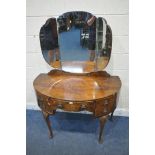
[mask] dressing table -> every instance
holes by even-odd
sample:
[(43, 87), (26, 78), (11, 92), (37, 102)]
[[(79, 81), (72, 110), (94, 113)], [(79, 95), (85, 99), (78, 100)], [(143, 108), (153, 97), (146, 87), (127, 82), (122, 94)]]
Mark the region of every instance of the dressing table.
[(74, 11), (72, 12), (68, 12), (63, 14), (57, 18), (51, 18), (47, 20), (45, 24), (41, 27), (40, 32), (40, 43), (42, 51), (43, 56), (46, 61), (53, 69), (47, 73), (42, 73), (35, 79), (33, 84), (36, 94), (38, 105), (42, 111), (43, 115), (48, 127), (49, 133), (50, 138), (53, 138), (53, 134), (49, 118), (50, 115), (54, 115), (58, 109), (72, 112), (87, 111), (91, 112), (94, 117), (99, 119), (100, 124), (99, 139), (99, 143), (103, 143), (103, 138), (102, 134), (105, 123), (109, 115), (111, 120), (115, 109), (116, 109), (118, 96), (121, 86), (121, 79), (117, 76), (112, 76), (103, 70), (107, 65), (110, 59), (112, 47), (112, 32), (110, 27), (105, 19), (101, 17), (96, 17), (90, 13), (86, 12), (78, 11)]

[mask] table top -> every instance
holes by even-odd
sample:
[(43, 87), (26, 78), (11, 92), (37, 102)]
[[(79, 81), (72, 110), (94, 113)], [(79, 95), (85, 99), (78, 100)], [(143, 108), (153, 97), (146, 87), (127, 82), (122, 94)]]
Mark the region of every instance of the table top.
[(49, 97), (61, 100), (72, 101), (90, 101), (100, 99), (114, 94), (118, 92), (121, 86), (121, 82), (118, 76), (110, 76), (107, 72), (103, 71), (96, 72), (92, 73), (87, 73), (83, 74), (77, 73), (71, 73), (59, 70), (53, 70), (47, 74), (40, 74), (34, 81), (34, 87), (36, 91), (40, 93)]

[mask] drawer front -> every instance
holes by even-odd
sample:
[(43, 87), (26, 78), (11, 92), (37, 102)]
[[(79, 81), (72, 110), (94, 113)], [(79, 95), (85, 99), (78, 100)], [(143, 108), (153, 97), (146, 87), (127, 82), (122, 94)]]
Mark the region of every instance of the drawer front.
[(116, 95), (111, 95), (113, 96), (110, 96), (106, 98), (99, 100), (96, 101), (95, 105), (95, 109), (94, 113), (95, 117), (98, 117), (109, 114), (110, 113), (115, 109), (116, 105)]
[(61, 101), (51, 98), (40, 93), (36, 92), (37, 99), (38, 101), (38, 105), (42, 110), (47, 112), (49, 113), (53, 113), (53, 111), (57, 109), (61, 109), (67, 111), (71, 111), (76, 112), (86, 110), (92, 112), (94, 112), (94, 102), (85, 101), (83, 102), (75, 102), (65, 101)]
[(89, 101), (91, 102), (86, 101), (82, 102), (77, 102), (61, 101), (55, 100), (57, 99), (50, 98), (46, 96), (39, 93), (36, 93), (39, 107), (44, 111), (48, 112), (49, 113), (53, 113), (53, 111), (57, 109), (61, 109), (67, 111), (71, 111), (76, 112), (85, 110), (88, 111), (93, 112), (95, 117), (99, 117), (111, 113), (116, 106), (116, 95), (113, 95), (109, 97), (99, 100), (97, 100), (94, 102)]
[(55, 109), (59, 108), (60, 109), (67, 111), (73, 111), (75, 112), (85, 110), (92, 112), (94, 109), (94, 103), (92, 102), (78, 102), (64, 101), (60, 101), (62, 102), (57, 101), (54, 99), (49, 99), (49, 102), (50, 106), (51, 106)]
[(48, 101), (49, 97), (45, 96), (46, 95), (38, 94), (37, 92), (37, 97), (38, 105), (42, 110), (52, 114), (54, 112), (52, 111), (56, 109), (55, 108), (51, 106), (50, 105)]

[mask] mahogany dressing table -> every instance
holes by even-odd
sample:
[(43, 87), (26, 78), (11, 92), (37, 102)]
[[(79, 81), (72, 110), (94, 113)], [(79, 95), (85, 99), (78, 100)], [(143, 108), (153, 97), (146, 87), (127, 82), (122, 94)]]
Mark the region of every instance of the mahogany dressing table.
[(110, 27), (107, 23), (105, 19), (101, 17), (96, 17), (91, 14), (87, 12), (77, 11), (65, 13), (57, 18), (51, 18), (47, 20), (45, 24), (41, 27), (40, 34), (40, 41), (42, 52), (44, 58), (47, 62), (53, 69), (47, 73), (41, 74), (35, 79), (33, 84), (36, 94), (38, 105), (41, 109), (49, 131), (50, 138), (52, 138), (53, 134), (49, 118), (50, 115), (54, 115), (56, 113), (57, 109), (61, 109), (65, 111), (76, 112), (85, 110), (90, 112), (93, 114), (94, 118), (98, 118), (100, 123), (99, 139), (99, 143), (103, 143), (103, 138), (102, 134), (104, 126), (109, 114), (111, 114), (110, 119), (112, 119), (115, 108), (116, 110), (118, 96), (121, 85), (121, 79), (117, 76), (112, 76), (103, 70), (107, 65), (110, 59), (112, 46), (112, 32)]

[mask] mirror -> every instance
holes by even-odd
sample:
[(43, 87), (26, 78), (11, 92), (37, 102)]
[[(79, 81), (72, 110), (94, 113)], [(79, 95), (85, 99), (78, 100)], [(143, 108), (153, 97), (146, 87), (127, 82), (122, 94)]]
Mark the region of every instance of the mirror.
[(96, 17), (89, 12), (77, 11), (68, 12), (61, 15), (57, 18), (49, 18), (41, 28), (40, 31), (40, 42), (43, 56), (47, 63), (51, 66), (55, 68), (60, 69), (67, 71), (74, 72), (91, 72), (95, 71), (102, 70), (106, 67), (110, 59), (112, 46), (112, 32), (110, 27), (105, 19), (101, 17)]
[[(89, 13), (85, 12), (69, 12), (62, 15), (57, 18), (58, 27), (59, 37), (59, 42), (61, 54), (61, 60), (64, 61), (94, 61), (95, 57), (95, 53), (96, 33), (96, 21), (95, 23), (96, 18)], [(92, 17), (91, 29), (89, 27), (87, 23), (88, 19), (90, 19)], [(92, 53), (89, 52), (92, 50)], [(91, 31), (89, 34), (90, 29)], [(91, 39), (88, 38), (91, 37)]]

